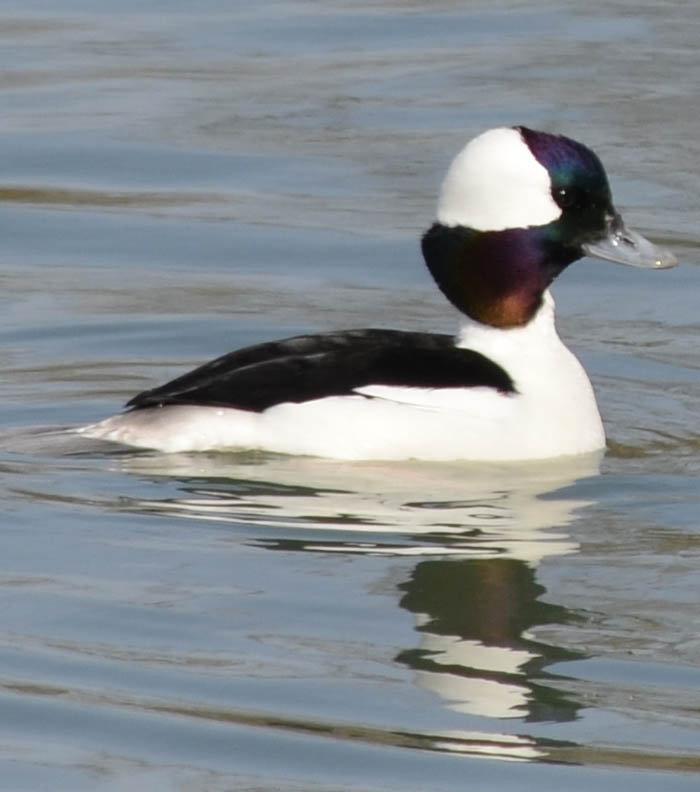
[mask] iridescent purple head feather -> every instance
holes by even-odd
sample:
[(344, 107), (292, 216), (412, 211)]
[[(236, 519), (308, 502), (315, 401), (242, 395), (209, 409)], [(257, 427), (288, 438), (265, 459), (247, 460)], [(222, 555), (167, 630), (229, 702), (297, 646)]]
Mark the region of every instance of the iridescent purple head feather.
[[(585, 190), (591, 197), (597, 196), (599, 203), (612, 204), (611, 192), (605, 170), (598, 156), (586, 146), (565, 136), (536, 131), (523, 126), (517, 126), (517, 130), (537, 161), (548, 171), (552, 184), (552, 195), (557, 200), (557, 190), (575, 187), (579, 191)], [(572, 201), (572, 196), (568, 196), (569, 206)]]

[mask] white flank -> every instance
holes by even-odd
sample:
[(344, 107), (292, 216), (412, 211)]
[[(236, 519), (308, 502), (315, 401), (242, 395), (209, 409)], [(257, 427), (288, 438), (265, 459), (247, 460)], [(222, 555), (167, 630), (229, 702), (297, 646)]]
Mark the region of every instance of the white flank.
[(604, 446), (604, 434), (591, 385), (579, 361), (563, 346), (554, 328), (553, 301), (548, 294), (537, 317), (526, 327), (503, 331), (466, 321), (459, 338), (460, 345), (481, 351), (503, 366), (513, 377), (518, 394), (503, 395), (490, 388), (461, 388), (433, 389), (372, 386), (360, 389), (363, 395), (331, 397), (308, 402), (279, 404), (261, 413), (201, 406), (178, 406), (144, 409), (121, 414), (79, 430), (82, 435), (170, 452), (241, 448), (255, 448), (282, 453), (312, 455), (343, 459), (506, 460), (538, 459), (596, 451)]
[(557, 219), (562, 212), (551, 197), (551, 184), (548, 172), (535, 158), (517, 130), (509, 128), (496, 128), (488, 131), (471, 140), (453, 161), (443, 182), (438, 207), (437, 218), (440, 223), (450, 227), (459, 225), (481, 231), (490, 231), (544, 225)]

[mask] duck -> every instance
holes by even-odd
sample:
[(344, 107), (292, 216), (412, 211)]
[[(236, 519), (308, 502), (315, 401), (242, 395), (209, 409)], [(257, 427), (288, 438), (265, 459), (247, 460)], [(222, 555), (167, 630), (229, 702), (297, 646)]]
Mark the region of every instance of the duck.
[(135, 395), (118, 414), (77, 430), (82, 436), (166, 452), (251, 450), (349, 460), (526, 461), (601, 452), (607, 441), (593, 389), (585, 370), (557, 334), (551, 284), (571, 264), (585, 256), (648, 269), (664, 269), (677, 265), (674, 255), (627, 227), (613, 204), (607, 173), (593, 150), (563, 135), (516, 126), (490, 129), (470, 140), (450, 164), (440, 190), (435, 221), (422, 237), (422, 254), (435, 284), (460, 315), (455, 335), (381, 328), (357, 329), (303, 335), (241, 348), (217, 358), (162, 385)]

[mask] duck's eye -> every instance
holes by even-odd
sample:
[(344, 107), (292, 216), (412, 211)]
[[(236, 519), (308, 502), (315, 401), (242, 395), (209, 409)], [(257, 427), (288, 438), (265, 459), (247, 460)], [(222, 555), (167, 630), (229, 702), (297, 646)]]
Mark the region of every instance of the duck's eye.
[(553, 196), (556, 202), (562, 209), (579, 208), (583, 205), (583, 195), (582, 191), (574, 187), (561, 187), (556, 189)]

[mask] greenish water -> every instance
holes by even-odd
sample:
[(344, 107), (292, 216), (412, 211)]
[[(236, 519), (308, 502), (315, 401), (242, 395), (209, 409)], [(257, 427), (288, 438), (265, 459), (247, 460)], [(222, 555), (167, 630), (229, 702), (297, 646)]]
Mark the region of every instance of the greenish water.
[[(697, 789), (700, 768), (700, 535), (698, 511), (700, 357), (696, 89), (698, 20), (670, 3), (474, 3), (434, 2), (217, 4), (129, 3), (114, 7), (74, 0), (62, 4), (5, 2), (0, 12), (0, 222), (2, 227), (0, 357), (2, 363), (0, 569), (0, 788), (10, 790), (492, 790)], [(79, 424), (113, 413), (130, 395), (235, 347), (297, 332), (376, 325), (451, 331), (455, 319), (424, 271), (416, 239), (432, 220), (439, 182), (452, 156), (473, 133), (500, 123), (521, 123), (571, 134), (596, 148), (608, 168), (617, 204), (631, 225), (674, 248), (681, 268), (657, 274), (581, 260), (555, 284), (560, 330), (592, 375), (610, 441), (605, 458), (536, 465), (353, 464), (252, 454), (164, 455), (117, 450), (38, 429)]]

